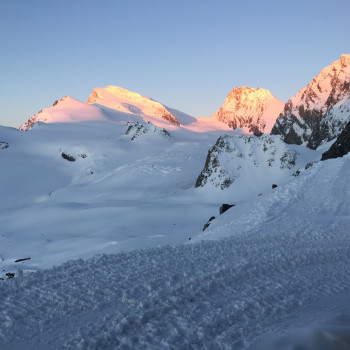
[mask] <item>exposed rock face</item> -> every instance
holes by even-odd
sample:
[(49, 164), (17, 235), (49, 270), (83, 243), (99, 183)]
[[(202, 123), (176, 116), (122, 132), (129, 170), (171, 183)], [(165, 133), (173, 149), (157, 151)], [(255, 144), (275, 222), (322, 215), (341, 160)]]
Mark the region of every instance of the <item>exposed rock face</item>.
[(258, 137), (245, 135), (237, 136), (230, 136), (226, 135), (220, 137), (214, 146), (209, 150), (205, 165), (196, 182), (195, 187), (202, 187), (208, 185), (219, 188), (223, 190), (229, 187), (234, 182), (242, 176), (249, 173), (255, 176), (267, 177), (265, 181), (271, 181), (266, 174), (268, 169), (273, 170), (275, 174), (282, 171), (289, 170), (295, 167), (298, 154), (295, 150), (290, 149), (279, 137), (269, 135), (265, 135)]
[(341, 58), (322, 70), (306, 87), (302, 89), (292, 98), (287, 102), (284, 108), (284, 112), (280, 115), (270, 133), (276, 135), (281, 135), (285, 142), (291, 144), (303, 144), (312, 149), (315, 149), (322, 144), (336, 138), (344, 128), (350, 118), (350, 55), (342, 55)]
[(233, 129), (240, 128), (245, 129), (246, 132), (258, 135), (270, 132), (279, 114), (283, 111), (284, 103), (276, 98), (267, 90), (258, 88), (241, 87), (239, 88), (234, 88), (229, 94), (225, 100), (223, 106), (213, 115), (211, 117), (227, 124)]
[(130, 123), (127, 124), (127, 129), (125, 133), (125, 136), (129, 136), (131, 138), (131, 142), (138, 138), (143, 139), (152, 135), (155, 137), (169, 138), (170, 134), (166, 129), (158, 127), (149, 122), (147, 124), (137, 123), (139, 122), (133, 123), (128, 122)]
[(92, 104), (96, 103), (107, 107), (127, 113), (130, 113), (142, 116), (154, 116), (165, 120), (175, 125), (180, 126), (179, 121), (161, 104), (149, 98), (116, 86), (108, 86), (105, 88), (95, 88), (87, 101), (88, 104)]
[(333, 144), (332, 145), (329, 150), (324, 153), (323, 154), (321, 160), (326, 160), (328, 159), (341, 157), (345, 155), (350, 152), (350, 122), (349, 122)]
[(71, 162), (75, 162), (76, 160), (73, 156), (67, 153), (63, 152), (61, 154), (62, 158), (66, 160)]

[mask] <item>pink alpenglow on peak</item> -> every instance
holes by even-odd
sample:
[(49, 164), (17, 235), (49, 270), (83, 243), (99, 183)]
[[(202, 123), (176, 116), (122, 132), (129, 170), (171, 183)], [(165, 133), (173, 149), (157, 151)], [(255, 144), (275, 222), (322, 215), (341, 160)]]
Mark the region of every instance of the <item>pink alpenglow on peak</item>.
[(28, 130), (32, 128), (36, 122), (54, 123), (57, 122), (76, 122), (92, 120), (101, 120), (105, 121), (107, 119), (103, 111), (99, 108), (95, 106), (89, 105), (68, 96), (64, 96), (60, 101), (56, 101), (51, 107), (43, 109), (33, 116), (24, 124), (20, 128), (20, 130)]
[(159, 119), (167, 122), (165, 125), (170, 123), (176, 126), (180, 126), (179, 121), (161, 104), (147, 97), (145, 97), (137, 93), (129, 91), (120, 87), (112, 86), (108, 86), (105, 88), (95, 88), (87, 101), (88, 104), (97, 104), (112, 109), (141, 116), (146, 122), (150, 121), (159, 126), (164, 126), (159, 124)]
[(255, 134), (270, 133), (271, 130), (277, 118), (284, 108), (284, 102), (280, 101), (267, 90), (259, 88), (241, 87), (236, 87), (229, 93), (222, 106), (222, 107), (210, 117), (226, 124), (232, 129), (241, 128), (244, 133)]

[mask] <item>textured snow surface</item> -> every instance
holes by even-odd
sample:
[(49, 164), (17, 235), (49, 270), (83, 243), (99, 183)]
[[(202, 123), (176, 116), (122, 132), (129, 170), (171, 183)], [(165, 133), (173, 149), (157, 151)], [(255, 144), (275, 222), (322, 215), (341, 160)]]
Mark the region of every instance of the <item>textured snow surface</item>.
[(0, 285), (2, 300), (0, 307), (0, 349), (88, 349), (245, 349), (261, 334), (268, 332), (281, 332), (291, 327), (301, 327), (322, 320), (326, 323), (349, 315), (348, 297), (340, 306), (335, 302), (344, 292), (350, 298), (350, 247), (347, 230), (323, 229), (288, 225), (285, 229), (273, 227), (267, 231), (254, 231), (249, 234), (235, 236), (229, 239), (179, 247), (166, 247), (150, 250), (99, 256), (85, 262), (81, 260), (69, 262), (57, 268), (6, 281)]

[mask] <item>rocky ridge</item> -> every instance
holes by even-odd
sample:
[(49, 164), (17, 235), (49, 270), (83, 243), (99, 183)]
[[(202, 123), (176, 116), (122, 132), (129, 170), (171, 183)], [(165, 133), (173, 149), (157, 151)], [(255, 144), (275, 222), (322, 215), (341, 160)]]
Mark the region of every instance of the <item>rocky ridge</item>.
[(166, 138), (170, 137), (170, 134), (166, 129), (162, 128), (156, 126), (150, 122), (149, 122), (145, 124), (136, 122), (137, 123), (133, 123), (129, 122), (127, 125), (127, 129), (124, 135), (130, 137), (131, 141), (133, 141), (139, 138), (143, 138), (146, 136), (148, 137), (152, 135), (160, 136), (161, 137)]
[(219, 138), (214, 146), (209, 150), (204, 167), (197, 179), (195, 187), (203, 187), (207, 185), (219, 188), (223, 190), (231, 186), (239, 178), (248, 174), (253, 174), (258, 178), (260, 175), (265, 178), (265, 182), (268, 178), (267, 173), (277, 173), (291, 170), (295, 167), (298, 153), (286, 144), (276, 136), (266, 135), (259, 137), (245, 135), (235, 136), (224, 135)]

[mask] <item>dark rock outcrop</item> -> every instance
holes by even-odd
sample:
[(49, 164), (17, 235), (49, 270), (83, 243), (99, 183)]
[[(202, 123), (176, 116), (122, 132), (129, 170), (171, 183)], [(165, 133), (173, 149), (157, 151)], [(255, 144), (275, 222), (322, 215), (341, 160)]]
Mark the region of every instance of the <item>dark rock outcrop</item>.
[(66, 160), (71, 162), (75, 162), (76, 160), (74, 157), (64, 152), (62, 152), (61, 156)]
[(329, 150), (323, 153), (322, 156), (321, 160), (326, 160), (328, 159), (341, 157), (345, 155), (350, 152), (350, 121), (346, 126), (345, 128), (332, 145)]
[(232, 207), (236, 206), (234, 205), (236, 204), (222, 204), (220, 207), (220, 211), (219, 209), (220, 215), (221, 215), (226, 212), (226, 211)]
[(6, 142), (0, 141), (0, 151), (1, 149), (5, 149), (9, 148), (9, 144)]
[(202, 230), (203, 231), (204, 231), (210, 226), (211, 220), (212, 222), (215, 218), (215, 216), (212, 216), (207, 222), (204, 226)]

